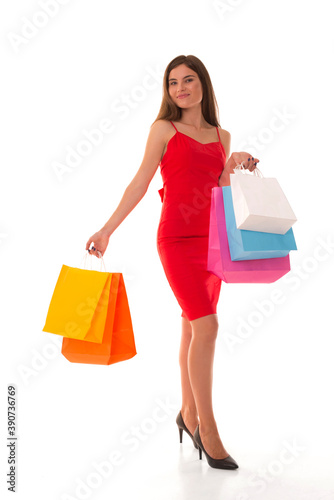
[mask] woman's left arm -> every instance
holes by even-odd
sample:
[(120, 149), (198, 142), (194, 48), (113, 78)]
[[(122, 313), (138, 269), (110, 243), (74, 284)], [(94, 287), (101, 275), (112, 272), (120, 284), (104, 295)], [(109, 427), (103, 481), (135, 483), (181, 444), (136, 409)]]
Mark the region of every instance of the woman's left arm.
[(233, 169), (239, 164), (243, 162), (244, 166), (252, 172), (256, 167), (257, 164), (260, 160), (257, 158), (253, 158), (252, 155), (246, 152), (233, 152), (230, 157), (231, 134), (225, 130), (219, 129), (226, 155), (227, 160), (225, 164), (224, 168), (219, 178), (219, 187), (226, 186), (230, 185), (230, 174), (234, 174)]

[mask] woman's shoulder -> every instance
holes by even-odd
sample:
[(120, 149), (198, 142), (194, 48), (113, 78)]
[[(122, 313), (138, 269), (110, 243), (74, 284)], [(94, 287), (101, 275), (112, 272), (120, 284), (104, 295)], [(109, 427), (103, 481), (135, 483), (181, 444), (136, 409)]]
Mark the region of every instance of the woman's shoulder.
[(158, 119), (152, 124), (151, 129), (154, 129), (159, 135), (166, 136), (166, 137), (174, 130), (172, 126), (171, 121), (166, 119)]
[(171, 127), (171, 121), (166, 119), (159, 119), (155, 121), (152, 126), (153, 128), (153, 126), (158, 129), (165, 130)]
[(230, 132), (226, 130), (219, 127), (218, 126), (220, 138), (226, 153), (226, 158), (229, 158), (230, 154), (231, 142), (231, 136)]
[(219, 131), (222, 136), (228, 138), (226, 139), (230, 139), (231, 137), (231, 136), (230, 132), (226, 130), (221, 128), (222, 127), (218, 127)]

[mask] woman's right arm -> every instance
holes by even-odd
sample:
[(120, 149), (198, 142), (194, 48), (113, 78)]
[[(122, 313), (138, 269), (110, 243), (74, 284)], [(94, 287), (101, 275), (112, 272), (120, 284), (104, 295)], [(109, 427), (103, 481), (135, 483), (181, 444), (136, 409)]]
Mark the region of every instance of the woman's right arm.
[[(144, 196), (153, 177), (160, 163), (164, 146), (166, 141), (165, 137), (169, 130), (168, 123), (164, 120), (159, 120), (152, 125), (149, 133), (146, 145), (144, 156), (141, 164), (135, 176), (125, 190), (121, 199), (117, 207), (105, 225), (87, 241), (86, 250), (88, 250), (92, 241), (94, 245), (103, 255), (107, 247), (110, 236), (135, 207)], [(95, 254), (94, 250), (89, 253)]]

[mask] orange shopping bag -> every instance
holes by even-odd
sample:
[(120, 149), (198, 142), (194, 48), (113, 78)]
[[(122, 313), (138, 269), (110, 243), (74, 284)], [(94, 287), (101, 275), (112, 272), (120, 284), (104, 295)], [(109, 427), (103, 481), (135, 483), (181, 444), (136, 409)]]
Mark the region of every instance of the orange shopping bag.
[[(107, 365), (132, 358), (137, 354), (130, 311), (123, 277), (122, 273), (111, 273), (63, 266), (50, 304), (47, 321), (43, 330), (64, 336), (61, 353), (71, 362)], [(60, 307), (68, 297), (68, 290), (76, 296), (76, 301), (71, 297), (71, 304), (75, 307), (71, 310), (66, 303), (66, 314), (60, 313)], [(61, 321), (61, 327), (54, 322), (57, 311), (63, 319)], [(101, 268), (104, 262), (101, 256)], [(54, 308), (51, 307), (54, 299)], [(53, 328), (55, 323), (58, 328)]]

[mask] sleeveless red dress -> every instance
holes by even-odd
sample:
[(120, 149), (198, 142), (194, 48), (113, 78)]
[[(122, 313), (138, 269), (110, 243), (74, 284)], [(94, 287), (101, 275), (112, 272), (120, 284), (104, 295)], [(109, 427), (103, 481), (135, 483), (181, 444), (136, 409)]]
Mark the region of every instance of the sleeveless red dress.
[(220, 138), (217, 126), (218, 141), (204, 144), (178, 131), (172, 121), (171, 123), (177, 131), (167, 144), (167, 149), (160, 163), (160, 171), (163, 182), (163, 188), (158, 191), (163, 203), (157, 233), (157, 249), (166, 276), (170, 286), (182, 310), (181, 316), (186, 318), (190, 321), (211, 314), (216, 314), (216, 309), (221, 287), (221, 279), (207, 270), (211, 197), (211, 189), (219, 185), (219, 178), (226, 163), (226, 154)]

